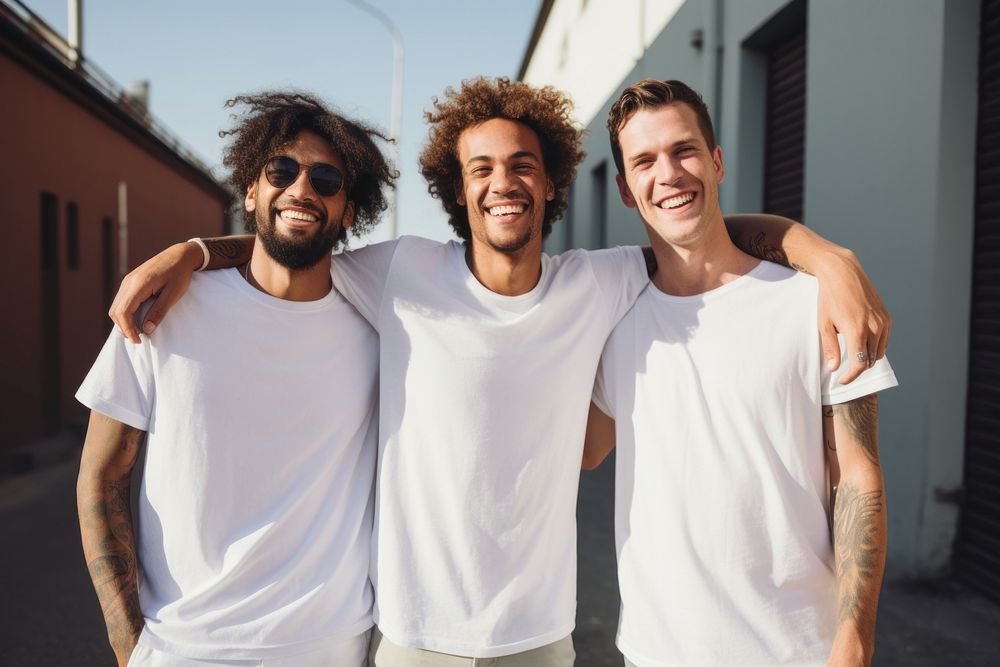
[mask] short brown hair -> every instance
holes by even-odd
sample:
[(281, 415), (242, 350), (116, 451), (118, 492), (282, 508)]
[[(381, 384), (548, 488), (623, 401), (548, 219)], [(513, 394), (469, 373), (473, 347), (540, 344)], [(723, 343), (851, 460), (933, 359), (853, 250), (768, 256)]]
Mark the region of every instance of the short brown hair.
[(698, 123), (709, 149), (715, 149), (716, 143), (711, 118), (701, 95), (686, 84), (677, 80), (666, 80), (644, 79), (626, 88), (610, 110), (607, 123), (613, 157), (619, 174), (624, 175), (624, 167), (621, 147), (618, 134), (630, 118), (642, 108), (656, 108), (675, 103), (687, 104), (695, 113)]
[[(239, 202), (250, 186), (257, 180), (265, 163), (279, 151), (293, 141), (300, 131), (308, 130), (325, 139), (340, 156), (346, 169), (345, 184), (347, 199), (354, 203), (354, 221), (350, 229), (356, 237), (371, 230), (387, 207), (384, 188), (395, 188), (394, 180), (399, 175), (385, 158), (375, 141), (392, 142), (389, 137), (362, 123), (348, 119), (332, 110), (315, 97), (296, 91), (266, 91), (261, 93), (236, 96), (225, 103), (225, 108), (246, 107), (243, 116), (233, 116), (236, 126), (219, 132), (219, 137), (232, 139), (223, 152), (223, 164), (231, 170), (229, 182)], [(245, 227), (249, 233), (256, 233), (256, 214), (243, 210)], [(342, 228), (340, 240), (345, 240), (347, 230)]]
[(457, 197), (463, 185), (461, 166), (458, 157), (458, 139), (464, 130), (495, 118), (507, 119), (524, 124), (535, 133), (539, 141), (546, 174), (554, 186), (554, 199), (546, 202), (542, 233), (543, 238), (548, 237), (554, 221), (562, 215), (568, 204), (569, 187), (575, 177), (576, 167), (585, 157), (580, 145), (582, 132), (571, 121), (572, 102), (566, 95), (550, 86), (539, 88), (503, 77), (492, 79), (480, 77), (462, 82), (460, 90), (446, 89), (443, 102), (434, 97), (433, 110), (424, 114), (431, 127), (428, 140), (419, 160), (420, 168), (432, 196), (440, 199), (449, 217), (449, 224), (463, 241), (471, 241), (471, 233), (466, 206), (458, 204)]

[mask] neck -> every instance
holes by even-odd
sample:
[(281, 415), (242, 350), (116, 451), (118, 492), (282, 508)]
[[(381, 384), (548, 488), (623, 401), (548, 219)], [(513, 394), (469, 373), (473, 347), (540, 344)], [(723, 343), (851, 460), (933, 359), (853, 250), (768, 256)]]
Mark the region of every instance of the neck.
[(742, 252), (732, 242), (726, 230), (723, 220), (720, 216), (717, 224), (711, 225), (700, 239), (689, 244), (679, 245), (668, 242), (651, 228), (647, 227), (651, 243), (657, 262), (657, 271), (651, 280), (654, 286), (664, 293), (676, 296), (692, 296), (704, 293), (721, 286), (746, 274), (758, 264), (759, 260)]
[(255, 245), (251, 259), (243, 271), (244, 276), (250, 284), (259, 290), (280, 299), (300, 302), (320, 300), (328, 294), (332, 286), (330, 272), (331, 259), (329, 255), (313, 266), (302, 270), (292, 270), (278, 263), (263, 250), (262, 244), (258, 241)]
[(471, 272), (482, 285), (491, 291), (504, 296), (517, 296), (531, 291), (537, 284), (541, 275), (541, 257), (542, 251), (540, 238), (537, 243), (533, 240), (528, 246), (514, 253), (500, 252), (474, 239), (467, 245), (466, 262)]

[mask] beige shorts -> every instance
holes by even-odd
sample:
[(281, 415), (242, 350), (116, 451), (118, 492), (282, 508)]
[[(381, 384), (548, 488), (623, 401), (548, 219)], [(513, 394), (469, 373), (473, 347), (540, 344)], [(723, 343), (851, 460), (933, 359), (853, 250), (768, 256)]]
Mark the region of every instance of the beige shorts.
[(253, 660), (221, 660), (185, 658), (154, 649), (140, 642), (134, 649), (126, 667), (327, 667), (331, 665), (339, 665), (362, 667), (368, 663), (366, 659), (371, 631), (367, 631), (362, 635), (330, 647), (297, 655)]
[(418, 649), (399, 646), (387, 639), (375, 628), (373, 632), (369, 654), (369, 665), (375, 667), (572, 667), (575, 660), (575, 650), (570, 636), (538, 648), (506, 656), (493, 658), (479, 658), (459, 656)]

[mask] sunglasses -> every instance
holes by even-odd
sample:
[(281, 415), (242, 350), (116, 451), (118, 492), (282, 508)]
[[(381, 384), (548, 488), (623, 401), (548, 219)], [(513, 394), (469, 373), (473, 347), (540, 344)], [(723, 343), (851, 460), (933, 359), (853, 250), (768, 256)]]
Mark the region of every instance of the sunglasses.
[(337, 194), (343, 186), (345, 178), (342, 172), (334, 166), (321, 163), (310, 165), (301, 165), (292, 158), (285, 156), (274, 156), (266, 164), (264, 170), (265, 175), (269, 183), (276, 188), (285, 188), (294, 183), (302, 169), (307, 169), (309, 181), (315, 192), (322, 197), (331, 197)]

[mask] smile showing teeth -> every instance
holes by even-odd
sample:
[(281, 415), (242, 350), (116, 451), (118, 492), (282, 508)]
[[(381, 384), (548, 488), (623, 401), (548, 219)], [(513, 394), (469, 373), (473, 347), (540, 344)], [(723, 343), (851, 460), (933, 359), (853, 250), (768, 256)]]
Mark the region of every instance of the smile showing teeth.
[(659, 204), (659, 208), (669, 209), (676, 208), (690, 202), (694, 197), (694, 193), (686, 193), (665, 200)]
[(279, 213), (284, 219), (312, 222), (318, 221), (318, 217), (312, 214), (293, 210), (284, 210)]
[(525, 205), (505, 205), (501, 206), (496, 206), (487, 209), (491, 216), (499, 216), (522, 213), (525, 209)]

